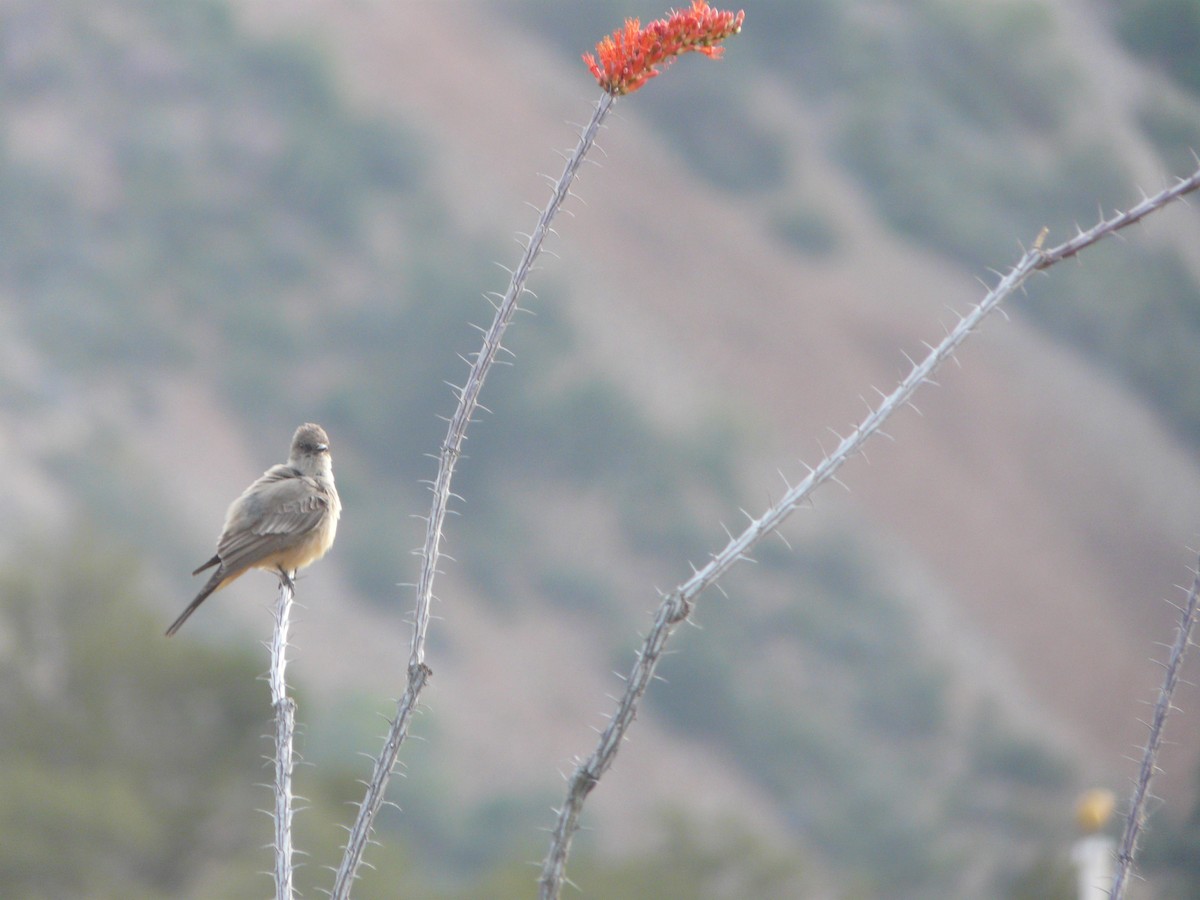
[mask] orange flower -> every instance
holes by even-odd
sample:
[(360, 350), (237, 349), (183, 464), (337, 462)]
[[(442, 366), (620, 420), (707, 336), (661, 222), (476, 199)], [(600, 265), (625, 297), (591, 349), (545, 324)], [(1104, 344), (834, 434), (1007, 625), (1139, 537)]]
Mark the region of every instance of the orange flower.
[(638, 19), (627, 19), (624, 27), (599, 42), (595, 48), (598, 59), (590, 53), (583, 54), (583, 59), (603, 89), (614, 96), (631, 93), (658, 74), (658, 67), (667, 64), (675, 57), (690, 51), (695, 51), (717, 59), (724, 53), (718, 42), (739, 32), (744, 18), (744, 11), (734, 12), (712, 10), (704, 0), (693, 0), (692, 7), (685, 11), (671, 11), (666, 19), (658, 19), (642, 28)]

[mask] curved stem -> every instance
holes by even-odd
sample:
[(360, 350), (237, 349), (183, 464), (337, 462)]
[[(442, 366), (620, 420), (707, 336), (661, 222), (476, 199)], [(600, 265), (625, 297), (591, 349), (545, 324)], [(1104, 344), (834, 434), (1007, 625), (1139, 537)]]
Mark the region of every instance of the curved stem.
[(497, 304), (493, 322), (485, 333), (481, 349), (475, 355), (466, 383), (457, 390), (458, 402), (442, 445), (438, 472), (432, 488), (433, 494), (419, 576), (406, 690), (400, 701), (348, 839), (332, 894), (333, 900), (343, 900), (348, 896), (401, 746), (407, 735), (410, 719), (432, 670), (425, 664), (425, 646), (444, 523), (450, 497), (453, 474), (486, 377), (500, 349), (502, 338), (526, 291), (525, 284), (557, 214), (615, 99), (604, 93), (566, 164), (512, 274), (507, 290)]
[(1172, 701), (1179, 679), (1187, 648), (1190, 644), (1198, 613), (1200, 589), (1200, 566), (1193, 573), (1193, 582), (1181, 612), (1181, 617), (1165, 668), (1164, 679), (1155, 706), (1121, 842), (1118, 851), (1110, 895), (1113, 900), (1122, 900), (1136, 854), (1138, 842), (1146, 817), (1145, 807), (1152, 778), (1158, 772), (1157, 759), (1162, 744), (1165, 722), (1172, 707)]
[(559, 811), (540, 879), (540, 900), (556, 900), (560, 896), (568, 853), (587, 797), (611, 765), (635, 717), (642, 698), (674, 629), (689, 616), (696, 597), (748, 554), (752, 547), (773, 531), (824, 482), (834, 478), (837, 471), (897, 411), (908, 403), (916, 392), (999, 304), (1013, 293), (1035, 271), (1046, 269), (1110, 234), (1136, 222), (1170, 202), (1200, 188), (1200, 168), (1192, 176), (1124, 211), (1052, 249), (1042, 250), (1040, 239), (997, 284), (908, 374), (831, 453), (739, 535), (730, 539), (726, 547), (663, 599), (615, 710), (591, 755), (579, 765), (569, 780), (566, 799)]

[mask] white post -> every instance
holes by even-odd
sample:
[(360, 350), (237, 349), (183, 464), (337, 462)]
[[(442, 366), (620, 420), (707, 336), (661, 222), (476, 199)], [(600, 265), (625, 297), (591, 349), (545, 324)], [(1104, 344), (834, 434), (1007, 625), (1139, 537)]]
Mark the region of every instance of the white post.
[(1078, 900), (1110, 900), (1116, 844), (1113, 838), (1100, 832), (1111, 819), (1115, 806), (1115, 795), (1107, 789), (1093, 789), (1084, 793), (1077, 802), (1076, 811), (1077, 824), (1084, 835), (1072, 845), (1071, 860), (1076, 869)]
[(1077, 875), (1077, 895), (1080, 900), (1109, 900), (1113, 873), (1113, 860), (1115, 852), (1115, 841), (1106, 835), (1094, 834), (1079, 839), (1073, 846), (1071, 856)]

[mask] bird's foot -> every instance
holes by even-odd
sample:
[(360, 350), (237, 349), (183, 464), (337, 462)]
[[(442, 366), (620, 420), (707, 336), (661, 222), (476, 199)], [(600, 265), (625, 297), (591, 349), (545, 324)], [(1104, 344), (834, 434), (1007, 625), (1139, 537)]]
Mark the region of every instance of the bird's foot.
[(296, 574), (294, 570), (290, 572), (281, 568), (277, 568), (277, 574), (281, 583), (285, 587), (291, 592), (295, 592), (295, 583), (294, 579)]

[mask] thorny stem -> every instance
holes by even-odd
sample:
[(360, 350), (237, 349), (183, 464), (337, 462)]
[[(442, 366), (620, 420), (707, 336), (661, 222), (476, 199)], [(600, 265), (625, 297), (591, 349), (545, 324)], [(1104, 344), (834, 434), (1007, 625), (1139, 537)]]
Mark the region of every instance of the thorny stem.
[(1122, 900), (1133, 865), (1139, 838), (1146, 819), (1145, 806), (1152, 778), (1158, 773), (1157, 758), (1162, 743), (1165, 721), (1172, 708), (1172, 699), (1179, 680), (1184, 659), (1197, 618), (1200, 589), (1200, 567), (1193, 574), (1193, 581), (1183, 608), (1174, 643), (1171, 648), (1165, 669), (1164, 679), (1155, 705), (1122, 839), (1118, 851), (1111, 892), (1111, 900)]
[(987, 315), (1018, 288), (1034, 272), (1071, 257), (1102, 238), (1136, 222), (1170, 202), (1200, 188), (1200, 168), (1191, 176), (1053, 249), (1041, 250), (1040, 239), (978, 304), (914, 367), (891, 394), (885, 397), (841, 443), (802, 480), (730, 542), (705, 565), (663, 598), (652, 626), (643, 643), (617, 707), (591, 755), (578, 766), (568, 782), (567, 795), (560, 809), (540, 878), (540, 900), (559, 899), (570, 848), (586, 798), (612, 764), (673, 630), (689, 616), (696, 597), (746, 555), (757, 542), (775, 530), (821, 484), (830, 479), (894, 413), (908, 403), (917, 389), (946, 361)]
[(424, 660), (433, 584), (437, 571), (443, 527), (449, 501), (451, 480), (485, 379), (501, 346), (502, 337), (526, 291), (525, 283), (551, 229), (551, 224), (570, 192), (570, 188), (615, 99), (607, 93), (602, 96), (573, 153), (568, 158), (549, 201), (541, 213), (503, 297), (497, 303), (494, 319), (472, 364), (466, 383), (457, 391), (458, 402), (442, 446), (438, 472), (432, 488), (433, 495), (419, 577), (406, 691), (400, 701), (350, 834), (332, 893), (333, 900), (347, 898), (403, 741), (407, 735), (411, 715), (431, 672)]
[(281, 571), (279, 590), (275, 612), (275, 626), (270, 647), (270, 669), (268, 677), (275, 720), (274, 792), (275, 796), (274, 821), (274, 874), (276, 889), (276, 900), (289, 900), (293, 897), (292, 868), (292, 808), (293, 740), (296, 705), (294, 699), (287, 695), (286, 674), (288, 638), (291, 610), (294, 598), (294, 583), (291, 576)]
[(436, 575), (442, 532), (450, 494), (450, 483), (465, 440), (467, 428), (478, 406), (478, 398), (487, 375), (500, 349), (503, 336), (525, 291), (525, 283), (551, 229), (552, 222), (567, 197), (585, 157), (590, 150), (615, 98), (605, 93), (601, 98), (573, 153), (568, 157), (561, 175), (527, 242), (519, 264), (512, 274), (508, 288), (497, 306), (493, 322), (485, 334), (481, 350), (476, 354), (465, 385), (457, 390), (458, 402), (442, 446), (439, 469), (432, 491), (433, 495), (417, 592), (416, 616), (410, 655), (410, 670), (424, 664), (425, 640), (429, 621), (433, 582)]

